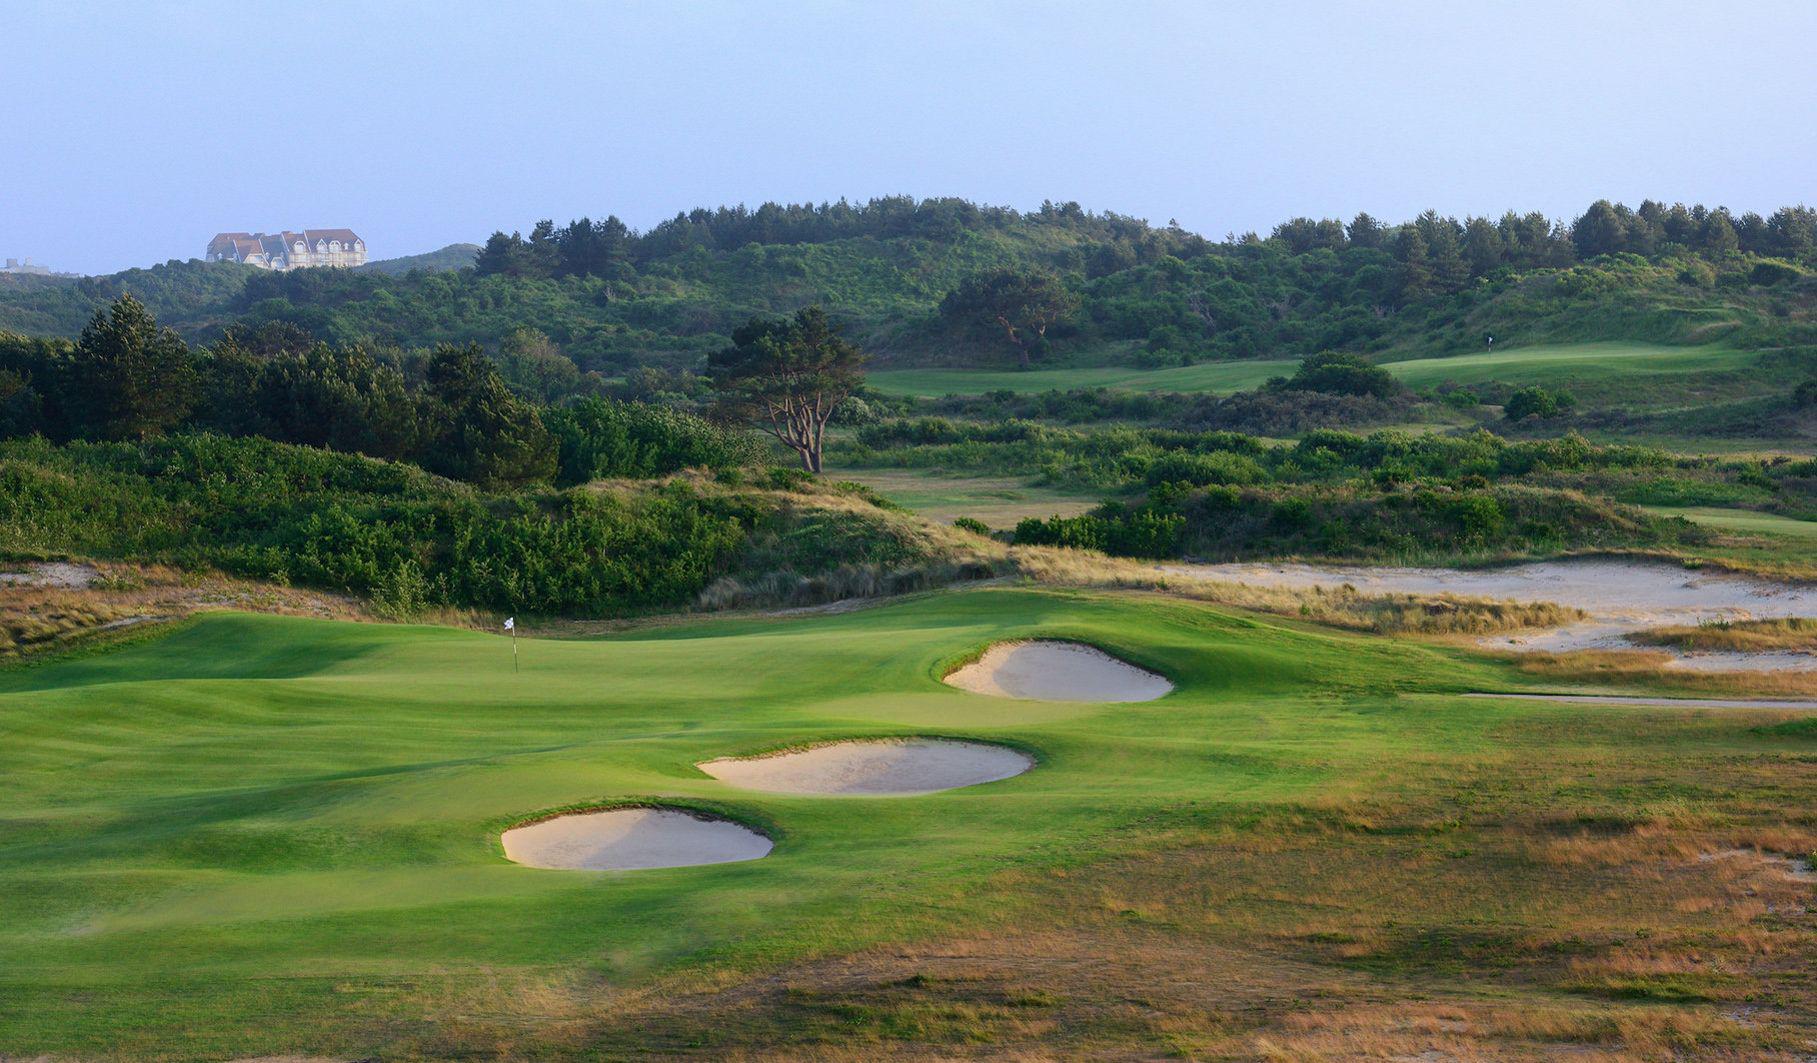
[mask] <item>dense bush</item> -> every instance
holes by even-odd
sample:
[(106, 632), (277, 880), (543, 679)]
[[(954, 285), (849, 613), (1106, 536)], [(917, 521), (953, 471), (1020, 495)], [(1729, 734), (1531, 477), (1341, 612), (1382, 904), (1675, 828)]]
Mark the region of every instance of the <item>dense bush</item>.
[(1389, 371), (1356, 354), (1341, 352), (1322, 352), (1304, 358), (1293, 376), (1280, 382), (1279, 387), (1286, 390), (1319, 392), (1327, 394), (1386, 398), (1402, 392), (1404, 388)]
[(560, 484), (575, 484), (598, 478), (656, 476), (691, 467), (726, 468), (755, 462), (761, 453), (748, 437), (728, 431), (705, 420), (663, 407), (590, 398), (545, 412), (545, 421), (559, 443)]
[(1141, 506), (1106, 505), (1085, 516), (1023, 520), (1016, 529), (1016, 542), (1089, 548), (1132, 557), (1189, 556), (1213, 560), (1292, 556), (1405, 561), (1466, 556), (1544, 554), (1569, 549), (1656, 546), (1699, 539), (1701, 532), (1683, 520), (1651, 517), (1640, 511), (1566, 491), (1513, 487), (1461, 489), (1422, 485), (1406, 489), (1373, 490), (1359, 485), (1276, 488), (1195, 487), (1172, 483), (1152, 492)]
[(745, 503), (703, 496), (680, 484), (625, 497), (578, 490), (487, 494), (404, 465), (265, 441), (201, 435), (137, 443), (73, 443), (59, 448), (41, 439), (0, 443), (0, 552), (66, 552), (214, 567), (236, 574), (437, 604), (542, 612), (588, 613), (686, 602), (725, 568), (761, 515)]
[(1557, 391), (1535, 385), (1520, 388), (1514, 391), (1504, 405), (1504, 415), (1508, 421), (1518, 422), (1529, 418), (1542, 419), (1555, 417), (1576, 407), (1576, 399), (1567, 392)]

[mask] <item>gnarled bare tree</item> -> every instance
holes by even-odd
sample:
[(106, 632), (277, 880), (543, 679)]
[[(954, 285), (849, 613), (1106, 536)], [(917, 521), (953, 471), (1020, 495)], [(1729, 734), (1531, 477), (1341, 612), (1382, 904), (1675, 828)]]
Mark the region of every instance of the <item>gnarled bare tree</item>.
[(755, 424), (798, 453), (805, 469), (816, 474), (821, 471), (825, 427), (839, 404), (862, 385), (863, 352), (840, 336), (822, 308), (812, 305), (783, 320), (754, 319), (733, 332), (733, 344), (709, 357), (709, 374), (719, 395), (715, 410), (721, 418)]

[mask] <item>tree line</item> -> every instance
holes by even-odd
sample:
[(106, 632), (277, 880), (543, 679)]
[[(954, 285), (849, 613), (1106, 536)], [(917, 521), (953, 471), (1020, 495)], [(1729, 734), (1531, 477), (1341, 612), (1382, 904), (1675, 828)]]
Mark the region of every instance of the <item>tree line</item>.
[[(725, 467), (753, 461), (753, 447), (729, 429), (678, 411), (589, 395), (560, 404), (541, 404), (516, 393), (477, 344), (446, 344), (412, 355), (376, 354), (357, 345), (330, 345), (284, 323), (229, 327), (218, 343), (193, 349), (129, 295), (94, 317), (75, 342), (0, 334), (0, 438), (41, 435), (51, 440), (135, 441), (181, 431), (251, 436), (412, 463), (437, 474), (498, 490), (539, 483), (576, 483), (604, 476), (653, 476), (687, 467)], [(535, 353), (518, 350), (504, 355), (526, 360)]]
[(1043, 228), (1065, 229), (1091, 241), (1118, 245), (1131, 264), (1167, 253), (1196, 255), (1210, 246), (1206, 239), (1173, 226), (1158, 230), (1142, 220), (1110, 212), (1088, 212), (1076, 202), (1046, 203), (1033, 212), (976, 204), (963, 199), (889, 196), (861, 203), (783, 204), (767, 202), (753, 209), (743, 205), (686, 211), (639, 234), (614, 215), (598, 222), (584, 217), (560, 226), (548, 218), (535, 223), (529, 233), (494, 231), (476, 258), (475, 271), (481, 275), (552, 277), (579, 276), (622, 277), (628, 267), (636, 269), (694, 250), (731, 251), (751, 244), (782, 245), (824, 243), (855, 238), (953, 240), (966, 233), (1000, 231), (1024, 222)]
[(0, 438), (41, 435), (53, 440), (144, 440), (180, 430), (248, 436), (410, 462), (441, 475), (498, 490), (540, 483), (573, 484), (604, 477), (650, 477), (690, 467), (725, 468), (755, 462), (761, 454), (734, 426), (756, 425), (796, 452), (805, 470), (819, 472), (826, 425), (841, 402), (861, 386), (862, 355), (815, 306), (782, 320), (752, 320), (711, 361), (719, 424), (672, 409), (572, 393), (577, 372), (534, 331), (515, 332), (499, 357), (525, 390), (540, 391), (545, 403), (519, 393), (477, 344), (443, 344), (419, 355), (375, 354), (357, 345), (330, 345), (289, 324), (234, 325), (212, 346), (194, 350), (131, 296), (122, 296), (92, 319), (75, 342), (0, 335)]

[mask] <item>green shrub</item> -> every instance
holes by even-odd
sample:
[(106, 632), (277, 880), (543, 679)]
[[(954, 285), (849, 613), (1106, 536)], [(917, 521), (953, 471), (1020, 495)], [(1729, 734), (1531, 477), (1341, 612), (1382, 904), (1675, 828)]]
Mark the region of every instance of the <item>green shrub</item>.
[(1577, 400), (1567, 392), (1550, 390), (1536, 385), (1517, 389), (1504, 405), (1504, 415), (1507, 420), (1516, 422), (1531, 418), (1543, 419), (1557, 416), (1575, 407)]

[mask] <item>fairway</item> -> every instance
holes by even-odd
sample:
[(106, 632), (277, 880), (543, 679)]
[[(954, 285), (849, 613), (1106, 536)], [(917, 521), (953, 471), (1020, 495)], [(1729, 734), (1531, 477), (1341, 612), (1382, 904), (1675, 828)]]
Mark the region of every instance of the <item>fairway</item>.
[[(1735, 371), (1751, 366), (1759, 355), (1718, 346), (1679, 347), (1642, 343), (1604, 342), (1523, 347), (1460, 356), (1387, 361), (1382, 364), (1410, 387), (1421, 388), (1445, 382), (1594, 387), (1620, 380), (1624, 388), (1641, 387), (1665, 377), (1679, 383), (1697, 374)], [(949, 394), (976, 395), (1001, 388), (1021, 393), (1101, 387), (1141, 391), (1226, 393), (1258, 387), (1270, 377), (1292, 375), (1298, 360), (1264, 360), (1202, 363), (1187, 367), (1150, 370), (1127, 368), (1058, 369), (1023, 372), (986, 370), (891, 370), (869, 374), (869, 384), (888, 394), (936, 397)]]
[(1143, 369), (1122, 367), (1016, 370), (927, 369), (883, 370), (867, 374), (867, 384), (886, 394), (937, 398), (946, 394), (977, 395), (996, 390), (1030, 393), (1103, 387), (1137, 391), (1160, 391), (1225, 393), (1256, 388), (1273, 376), (1291, 375), (1298, 363), (1297, 359), (1260, 359), (1256, 360), (1199, 363), (1191, 366), (1156, 369)]
[(1794, 540), (1802, 544), (1817, 543), (1817, 521), (1802, 520), (1781, 515), (1742, 509), (1710, 507), (1643, 506), (1644, 510), (1666, 516), (1678, 516), (1694, 522), (1727, 531)]
[(994, 529), (1012, 529), (1022, 518), (1032, 517), (1073, 516), (1090, 511), (1103, 502), (1103, 492), (1079, 494), (1029, 482), (1024, 477), (983, 477), (928, 470), (862, 469), (828, 469), (829, 477), (863, 484), (901, 506), (938, 523), (950, 523), (958, 517), (971, 517)]
[[(690, 622), (593, 641), (523, 640), (515, 673), (507, 639), (462, 630), (221, 614), (113, 651), (0, 674), (0, 1045), (7, 1051), (179, 1059), (290, 1053), (443, 1057), (459, 1053), (630, 1058), (647, 1051), (727, 1052), (777, 1040), (1006, 1047), (1046, 1029), (1067, 1054), (1094, 1055), (1095, 1038), (1171, 1054), (1243, 1043), (1318, 996), (1322, 1008), (1363, 1007), (1384, 998), (1532, 1009), (1594, 1043), (1573, 1014), (1668, 1005), (1692, 1033), (1776, 1043), (1782, 1023), (1737, 1034), (1714, 1009), (1741, 994), (1809, 1006), (1810, 984), (1785, 968), (1814, 944), (1810, 919), (1739, 913), (1725, 899), (1744, 865), (1699, 863), (1697, 847), (1809, 844), (1811, 734), (1797, 712), (1575, 706), (1459, 697), (1467, 691), (1532, 688), (1512, 667), (1451, 649), (1304, 628), (1154, 596), (985, 588), (815, 616)], [(1033, 769), (981, 785), (899, 798), (801, 795), (740, 788), (704, 774), (697, 763), (819, 741), (896, 735), (979, 739), (1028, 754)], [(761, 860), (635, 872), (539, 870), (506, 861), (499, 833), (536, 815), (626, 801), (674, 804), (747, 824), (775, 842)], [(1175, 684), (1160, 700), (1115, 704), (984, 697), (944, 686), (939, 677), (991, 643), (1035, 636), (1087, 642)], [(1624, 974), (1623, 949), (1643, 927), (1663, 949), (1691, 939), (1722, 973)], [(1231, 964), (1249, 971), (1245, 1017), (1215, 1018), (1202, 998)], [(1092, 1017), (1139, 992), (1147, 1010), (1105, 1026)], [(718, 995), (781, 971), (788, 992)], [(948, 954), (988, 960), (962, 978), (937, 972)], [(837, 990), (817, 961), (856, 954)], [(1769, 930), (1779, 944), (1767, 957), (1736, 943)], [(873, 971), (861, 1005), (850, 1003), (850, 970)], [(1052, 951), (1064, 944), (1108, 959), (1083, 967)], [(1619, 847), (1576, 841), (1589, 822)], [(1440, 959), (1432, 941), (1474, 943)], [(1794, 887), (1748, 879), (1761, 897)], [(1631, 879), (1621, 860), (1656, 869)]]

